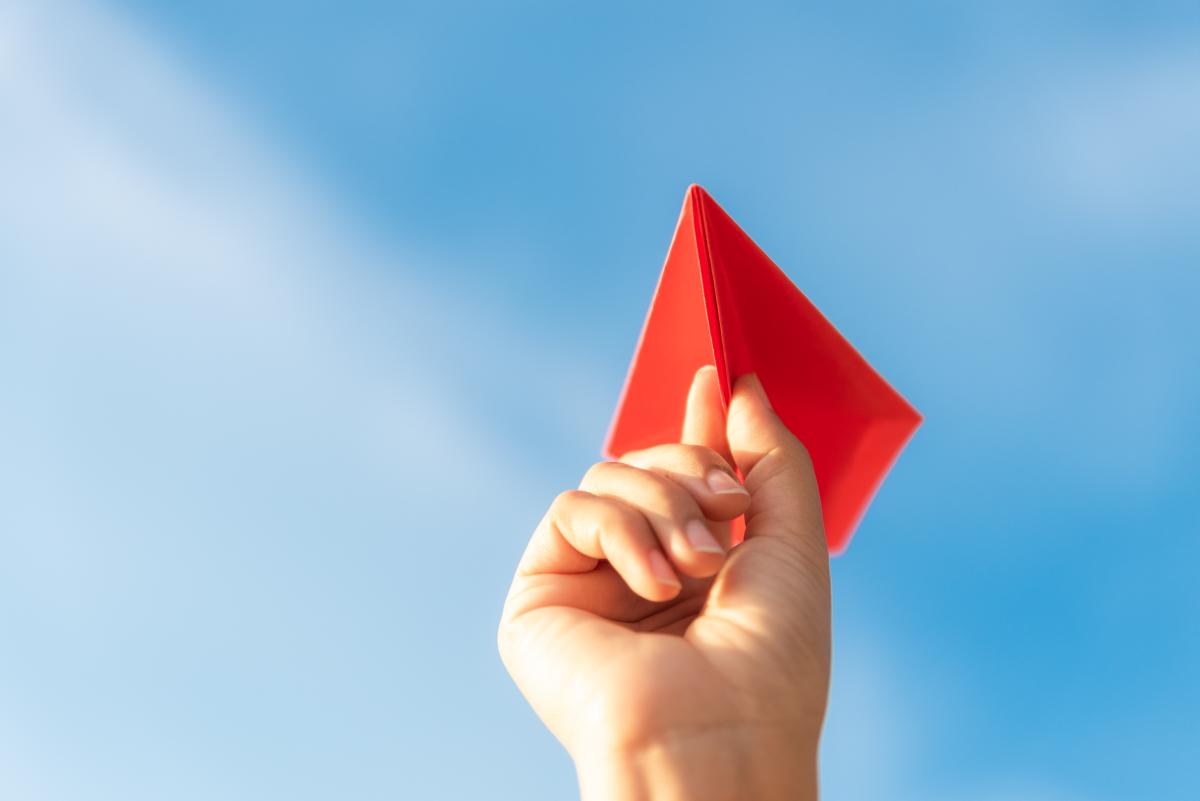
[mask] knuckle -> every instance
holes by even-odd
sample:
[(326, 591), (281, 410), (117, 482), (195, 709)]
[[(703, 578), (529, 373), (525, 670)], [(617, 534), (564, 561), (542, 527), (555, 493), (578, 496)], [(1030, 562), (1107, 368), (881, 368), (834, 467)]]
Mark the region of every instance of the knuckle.
[(691, 511), (695, 506), (695, 502), (687, 491), (669, 479), (658, 475), (653, 475), (649, 490), (650, 499), (655, 508), (666, 510), (668, 514), (679, 516)]
[(596, 478), (598, 475), (602, 475), (607, 468), (609, 462), (605, 461), (600, 461), (592, 464), (585, 472), (581, 480), (581, 486), (585, 485)]
[(594, 463), (585, 473), (580, 483), (581, 489), (603, 485), (611, 480), (622, 472), (628, 469), (628, 465), (618, 461), (605, 460)]
[[(678, 516), (691, 512), (696, 506), (694, 499), (671, 475), (684, 472), (678, 465), (652, 464), (637, 465), (620, 462), (599, 462), (590, 469), (581, 484), (581, 489), (595, 499), (608, 499), (619, 498), (630, 504), (658, 514)], [(657, 446), (642, 452), (647, 455), (666, 446)], [(702, 471), (692, 469), (686, 472), (701, 475)], [(622, 514), (633, 510), (624, 507)], [(677, 448), (693, 446), (669, 446)]]
[(562, 511), (576, 505), (591, 495), (584, 491), (576, 489), (568, 489), (559, 493), (554, 499), (551, 504), (551, 509), (557, 511)]
[(603, 542), (608, 537), (621, 532), (636, 531), (644, 519), (635, 509), (616, 498), (583, 493), (589, 500), (584, 514), (577, 516), (578, 523), (595, 537)]
[(681, 444), (674, 446), (676, 450), (676, 460), (680, 465), (698, 470), (702, 470), (714, 464), (723, 463), (723, 458), (714, 450), (706, 446), (691, 444)]
[(652, 470), (665, 470), (680, 473), (700, 475), (713, 466), (727, 466), (724, 458), (712, 448), (698, 444), (668, 443), (631, 454), (627, 460), (629, 464)]
[(600, 498), (597, 507), (597, 523), (602, 530), (609, 529), (624, 529), (636, 526), (638, 515), (633, 509), (624, 504), (608, 498)]
[(785, 425), (779, 422), (776, 443), (772, 450), (779, 452), (780, 457), (788, 461), (804, 465), (811, 465), (811, 459), (808, 449), (800, 439)]
[(812, 461), (807, 449), (797, 439), (793, 438), (789, 441), (781, 443), (772, 448), (763, 456), (755, 467), (762, 482), (769, 482), (787, 480), (798, 480), (812, 472)]
[(706, 466), (715, 463), (721, 463), (725, 462), (718, 452), (707, 446), (695, 444), (679, 444), (681, 460), (699, 466)]
[(811, 467), (812, 463), (810, 452), (803, 442), (789, 432), (789, 445), (790, 455), (793, 460), (798, 463), (805, 466)]
[(623, 463), (636, 465), (646, 459), (648, 453), (653, 452), (654, 447), (637, 449), (624, 452), (619, 458), (618, 461)]
[(618, 542), (636, 541), (647, 538), (648, 524), (642, 515), (629, 507), (611, 502), (604, 515), (597, 520), (596, 535), (604, 552), (610, 555)]

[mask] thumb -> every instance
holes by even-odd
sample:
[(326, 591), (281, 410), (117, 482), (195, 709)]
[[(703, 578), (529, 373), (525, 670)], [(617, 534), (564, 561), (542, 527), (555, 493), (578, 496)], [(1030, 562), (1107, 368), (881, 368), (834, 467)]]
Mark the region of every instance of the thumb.
[(757, 376), (750, 373), (739, 378), (734, 387), (727, 418), (727, 439), (734, 459), (744, 478), (745, 487), (751, 493), (751, 503), (746, 515), (746, 540), (758, 537), (779, 537), (794, 540), (808, 548), (826, 550), (818, 486), (807, 450), (775, 413)]
[(681, 439), (682, 444), (706, 446), (716, 452), (732, 467), (733, 463), (726, 437), (725, 413), (723, 409), (717, 371), (714, 366), (708, 365), (697, 369), (688, 395)]
[[(762, 648), (746, 647), (741, 652), (753, 662), (755, 656), (768, 656), (767, 669), (755, 668), (755, 680), (778, 680), (785, 687), (806, 687), (799, 699), (808, 717), (819, 724), (823, 714), (830, 659), (830, 575), (817, 483), (807, 450), (774, 412), (756, 375), (745, 375), (734, 386), (727, 419), (727, 439), (752, 501), (746, 513), (746, 541), (732, 549), (712, 588), (696, 637), (718, 651), (729, 639), (728, 624), (733, 623)], [(789, 697), (782, 689), (778, 698)]]

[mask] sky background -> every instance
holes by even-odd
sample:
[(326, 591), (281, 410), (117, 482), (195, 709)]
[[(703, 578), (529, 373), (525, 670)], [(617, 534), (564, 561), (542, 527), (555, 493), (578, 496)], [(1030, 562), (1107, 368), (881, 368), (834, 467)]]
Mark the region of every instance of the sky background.
[(596, 460), (688, 183), (701, 182), (865, 355), (927, 417), (843, 556), (834, 561), (835, 667), (822, 764), (825, 799), (1193, 799), (1200, 795), (1200, 511), (1200, 5), (1163, 2), (794, 3), (721, 10), (700, 3), (462, 4), (0, 0), (0, 798), (17, 800), (567, 798), (575, 791), (572, 766), (511, 685), (494, 650), (495, 627), (513, 567), (544, 507)]

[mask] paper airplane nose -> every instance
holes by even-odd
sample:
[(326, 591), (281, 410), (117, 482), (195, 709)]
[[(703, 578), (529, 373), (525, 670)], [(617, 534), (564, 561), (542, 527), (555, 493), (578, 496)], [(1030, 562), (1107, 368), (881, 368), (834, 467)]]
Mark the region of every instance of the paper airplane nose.
[(680, 440), (687, 395), (696, 369), (715, 364), (726, 408), (734, 381), (743, 374), (756, 373), (779, 417), (810, 452), (819, 487), (827, 542), (832, 553), (843, 551), (886, 474), (922, 421), (921, 415), (872, 367), (701, 186), (688, 188), (678, 224), (603, 450), (613, 459), (628, 451)]

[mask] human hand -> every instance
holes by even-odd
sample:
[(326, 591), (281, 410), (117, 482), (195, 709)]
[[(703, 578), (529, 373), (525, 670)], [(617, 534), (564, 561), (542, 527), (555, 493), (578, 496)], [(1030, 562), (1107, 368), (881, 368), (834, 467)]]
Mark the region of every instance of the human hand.
[[(517, 569), (497, 634), (502, 659), (527, 700), (575, 760), (583, 799), (649, 799), (816, 798), (816, 749), (826, 704), (830, 658), (830, 598), (828, 559), (816, 482), (806, 450), (774, 414), (756, 376), (744, 376), (736, 384), (726, 420), (713, 367), (698, 370), (688, 398), (682, 442), (627, 453), (617, 462), (599, 462), (588, 471), (579, 488), (558, 495), (537, 527)], [(745, 541), (730, 550), (730, 519), (746, 515)], [(730, 465), (745, 476), (743, 489)]]

